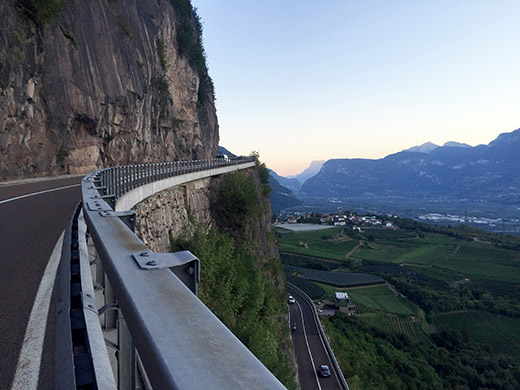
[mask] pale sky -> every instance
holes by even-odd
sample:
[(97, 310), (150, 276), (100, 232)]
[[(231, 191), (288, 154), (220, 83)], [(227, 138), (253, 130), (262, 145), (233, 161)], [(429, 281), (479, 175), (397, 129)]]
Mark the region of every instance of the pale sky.
[(307, 168), (311, 161), (335, 158), (378, 158), (430, 141), (441, 145), (450, 140), (474, 145), (488, 143), (502, 133), (520, 128), (520, 0), (438, 0), (434, 1), (408, 0), (191, 0), (203, 21), (205, 47), (210, 74), (215, 84), (217, 113), (220, 126), (220, 144), (236, 154), (246, 155), (255, 149), (268, 167), (283, 175), (297, 174)]

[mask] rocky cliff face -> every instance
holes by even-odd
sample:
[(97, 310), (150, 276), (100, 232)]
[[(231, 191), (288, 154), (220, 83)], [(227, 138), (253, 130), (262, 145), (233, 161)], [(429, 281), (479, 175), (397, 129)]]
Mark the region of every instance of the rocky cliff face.
[(0, 170), (0, 179), (63, 173), (82, 173), (101, 167), (158, 161), (205, 158), (218, 154), (218, 126), (211, 88), (207, 89), (209, 79), (204, 62), (192, 55), (194, 44), (200, 58), (203, 53), (198, 45), (200, 26), (188, 0), (94, 0), (90, 1), (66, 0), (62, 10), (49, 17), (41, 8), (56, 1), (5, 0), (0, 3)]

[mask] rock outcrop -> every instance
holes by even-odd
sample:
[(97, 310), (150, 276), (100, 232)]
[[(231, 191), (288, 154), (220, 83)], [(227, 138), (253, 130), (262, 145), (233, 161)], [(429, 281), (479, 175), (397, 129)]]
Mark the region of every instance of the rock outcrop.
[(216, 155), (218, 148), (218, 128), (213, 95), (200, 44), (200, 24), (188, 0), (128, 0), (124, 2), (109, 0), (94, 0), (86, 2), (75, 0), (63, 1), (64, 8), (49, 17), (47, 9), (37, 9), (57, 1), (5, 0), (0, 3), (0, 160), (0, 179), (67, 173), (81, 173), (102, 167), (159, 161), (204, 158)]

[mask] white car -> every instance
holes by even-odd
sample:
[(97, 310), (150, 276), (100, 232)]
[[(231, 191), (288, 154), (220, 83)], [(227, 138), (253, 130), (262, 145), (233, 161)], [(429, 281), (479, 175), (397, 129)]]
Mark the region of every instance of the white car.
[(290, 295), (289, 295), (288, 299), (288, 303), (293, 304), (296, 302), (294, 297)]

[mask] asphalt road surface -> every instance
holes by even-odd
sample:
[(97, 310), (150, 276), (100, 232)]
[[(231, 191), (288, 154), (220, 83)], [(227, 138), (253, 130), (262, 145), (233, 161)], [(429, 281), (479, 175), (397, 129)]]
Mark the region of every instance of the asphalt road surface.
[[(313, 309), (310, 305), (300, 294), (300, 293), (289, 285), (288, 291), (296, 300), (296, 304), (289, 304), (290, 310), (290, 320), (291, 328), (296, 322), (296, 330), (291, 332), (298, 366), (298, 373), (301, 390), (325, 390), (342, 389), (321, 337), (315, 320), (313, 314)], [(327, 378), (320, 377), (318, 371), (321, 365), (326, 365), (330, 368), (331, 376)]]
[[(80, 185), (81, 177), (76, 176), (34, 181), (32, 180), (13, 183), (0, 183), (0, 262), (1, 266), (0, 277), (0, 389), (11, 389), (28, 322), (42, 277), (52, 252), (73, 211), (80, 200)], [(46, 348), (43, 356), (39, 380), (37, 372), (32, 373), (36, 378), (39, 390), (53, 388), (53, 359), (52, 348)], [(50, 314), (44, 343), (53, 347), (52, 336), (55, 327)], [(19, 384), (12, 389), (25, 388), (30, 389), (25, 385)], [(37, 326), (45, 327), (44, 321), (40, 320)], [(31, 354), (40, 354), (37, 347)]]

